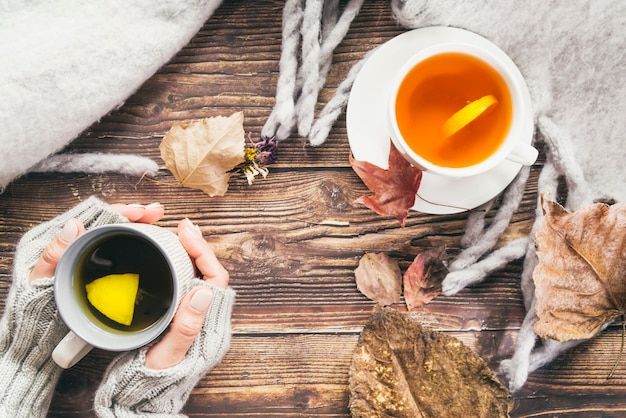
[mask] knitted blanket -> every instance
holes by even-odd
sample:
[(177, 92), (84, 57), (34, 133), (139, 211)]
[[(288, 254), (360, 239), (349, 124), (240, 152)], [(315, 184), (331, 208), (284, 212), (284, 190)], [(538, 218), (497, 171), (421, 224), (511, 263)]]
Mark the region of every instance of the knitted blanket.
[(0, 6), (0, 100), (0, 192), (15, 178), (30, 171), (116, 171), (140, 175), (158, 170), (157, 163), (137, 156), (92, 154), (52, 156), (97, 120), (120, 105), (143, 83), (187, 43), (220, 4), (222, 0), (97, 0), (57, 0), (53, 2), (42, 0), (2, 0)]
[[(432, 26), (453, 26), (473, 31), (489, 39), (506, 52), (517, 65), (525, 78), (531, 94), (536, 132), (534, 140), (543, 142), (547, 160), (540, 175), (538, 191), (565, 202), (566, 209), (574, 211), (595, 201), (626, 202), (626, 171), (621, 168), (626, 156), (625, 138), (626, 124), (623, 112), (626, 107), (626, 2), (606, 0), (533, 0), (522, 2), (511, 0), (392, 0), (391, 6), (398, 23), (409, 29)], [(321, 145), (347, 103), (351, 86), (367, 56), (351, 70), (332, 98), (314, 119), (312, 106), (325, 79), (332, 56), (329, 51), (346, 32), (350, 21), (357, 13), (363, 0), (350, 0), (341, 13), (335, 0), (315, 1), (287, 0), (283, 19), (283, 56), (280, 63), (281, 75), (277, 88), (275, 108), (264, 128), (264, 134), (281, 139), (296, 131), (313, 146)], [(532, 235), (518, 239), (494, 251), (495, 246), (519, 206), (531, 169), (524, 167), (503, 195), (499, 208), (492, 222), (487, 225), (484, 210), (470, 213), (462, 243), (466, 247), (449, 265), (450, 272), (443, 282), (444, 294), (453, 294), (481, 280), (510, 261), (525, 257), (521, 282), (527, 313), (520, 332), (513, 358), (502, 363), (501, 369), (513, 391), (523, 386), (529, 373), (554, 359), (557, 355), (578, 342), (560, 343), (547, 339), (536, 347), (537, 337), (531, 328), (536, 319), (533, 308), (534, 292), (532, 273), (537, 262)], [(565, 183), (565, 193), (560, 197), (559, 180)], [(539, 205), (534, 230), (542, 219)]]

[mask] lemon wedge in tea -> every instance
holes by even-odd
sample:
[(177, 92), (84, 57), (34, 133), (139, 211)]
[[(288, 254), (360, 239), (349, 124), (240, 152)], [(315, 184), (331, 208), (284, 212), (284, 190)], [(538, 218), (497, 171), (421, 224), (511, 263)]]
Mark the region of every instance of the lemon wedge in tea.
[(139, 274), (131, 273), (125, 273), (123, 274), (113, 274), (101, 277), (96, 279), (85, 286), (88, 299), (92, 306), (108, 318), (122, 325), (130, 326), (133, 319), (136, 299), (139, 287)]
[(445, 139), (453, 135), (468, 125), (489, 109), (499, 103), (495, 96), (491, 95), (487, 95), (469, 103), (455, 113), (445, 121), (442, 127), (442, 134)]

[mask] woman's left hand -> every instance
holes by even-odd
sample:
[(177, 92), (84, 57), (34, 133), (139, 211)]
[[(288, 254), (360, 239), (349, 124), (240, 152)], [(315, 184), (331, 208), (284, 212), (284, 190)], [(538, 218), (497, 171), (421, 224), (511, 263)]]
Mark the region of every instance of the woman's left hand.
[[(42, 254), (29, 275), (29, 283), (39, 278), (46, 278), (51, 277), (55, 274), (56, 267), (63, 253), (69, 244), (86, 230), (83, 224), (77, 219), (69, 219), (61, 231), (45, 248)], [(111, 207), (132, 222), (147, 223), (152, 223), (157, 221), (163, 217), (164, 213), (164, 206), (158, 203), (153, 203), (148, 205), (130, 204), (113, 204)]]

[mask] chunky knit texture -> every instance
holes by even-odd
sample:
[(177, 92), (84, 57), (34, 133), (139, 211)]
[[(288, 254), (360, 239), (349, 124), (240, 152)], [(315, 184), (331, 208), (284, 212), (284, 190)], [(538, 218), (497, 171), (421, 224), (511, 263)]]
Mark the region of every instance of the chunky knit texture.
[(283, 28), (282, 51), (280, 62), (280, 74), (276, 91), (276, 102), (273, 110), (262, 131), (263, 135), (281, 140), (290, 136), (295, 127), (301, 137), (308, 137), (311, 144), (318, 145), (324, 142), (332, 126), (342, 109), (343, 103), (331, 102), (319, 117), (324, 126), (314, 122), (314, 114), (319, 92), (323, 87), (332, 62), (332, 53), (344, 37), (364, 0), (350, 0), (342, 12), (339, 8), (339, 0), (287, 0), (283, 13)]
[[(626, 201), (626, 175), (621, 166), (626, 157), (626, 149), (622, 146), (626, 125), (620, 111), (626, 104), (626, 57), (623, 47), (626, 43), (626, 3), (603, 1), (533, 1), (522, 3), (495, 1), (452, 1), (434, 4), (415, 0), (394, 0), (391, 6), (400, 24), (413, 28), (429, 25), (457, 26), (475, 31), (496, 43), (516, 62), (527, 81), (533, 103), (536, 126), (536, 140), (544, 142), (547, 160), (540, 176), (538, 187), (539, 192), (556, 199), (559, 195), (558, 188), (559, 178), (565, 182), (566, 196), (561, 196), (569, 210), (574, 211), (595, 201)], [(536, 347), (537, 337), (531, 328), (536, 319), (533, 306), (535, 294), (532, 273), (537, 263), (532, 235), (509, 243), (503, 248), (493, 251), (497, 240), (509, 223), (520, 202), (528, 176), (527, 168), (522, 170), (503, 196), (497, 213), (490, 225), (486, 225), (483, 214), (472, 215), (468, 220), (465, 249), (450, 266), (451, 272), (443, 284), (445, 294), (453, 294), (468, 285), (478, 282), (507, 262), (525, 256), (521, 285), (527, 310), (513, 358), (502, 363), (501, 370), (507, 379), (511, 390), (515, 391), (523, 386), (529, 373), (548, 363), (578, 342), (561, 343), (547, 339)], [(542, 220), (539, 204), (534, 230)]]
[(51, 358), (52, 351), (68, 330), (58, 315), (53, 294), (53, 278), (38, 279), (32, 284), (27, 283), (30, 273), (46, 245), (56, 237), (69, 219), (76, 218), (82, 221), (87, 228), (110, 223), (128, 222), (125, 218), (105, 204), (94, 199), (89, 199), (54, 219), (38, 226), (25, 234), (17, 246), (14, 264), (13, 281), (0, 325), (0, 417), (41, 417), (45, 416), (61, 371)]
[[(410, 29), (432, 26), (453, 26), (473, 31), (491, 40), (508, 54), (518, 66), (526, 80), (531, 94), (536, 131), (535, 142), (543, 143), (547, 159), (539, 179), (539, 192), (564, 201), (567, 209), (574, 211), (597, 200), (626, 202), (626, 175), (622, 165), (626, 158), (626, 149), (623, 145), (626, 123), (622, 114), (626, 104), (626, 53), (626, 3), (607, 0), (544, 1), (534, 0), (523, 2), (492, 0), (392, 0), (390, 5), (398, 24)], [(462, 240), (463, 250), (449, 265), (450, 272), (443, 283), (444, 293), (450, 295), (480, 281), (510, 261), (525, 257), (521, 282), (527, 313), (513, 358), (503, 362), (502, 369), (512, 390), (520, 389), (529, 373), (547, 363), (574, 344), (545, 341), (535, 349), (537, 337), (531, 328), (535, 320), (533, 305), (535, 289), (532, 280), (532, 273), (537, 262), (532, 234), (509, 243), (500, 249), (494, 249), (518, 208), (524, 193), (531, 169), (524, 167), (506, 191), (499, 197), (496, 215), (490, 222), (484, 217), (495, 202), (489, 202), (468, 215), (466, 232)], [(332, 126), (347, 103), (352, 83), (370, 54), (350, 70), (332, 98), (311, 123), (311, 106), (297, 105), (317, 97), (315, 92), (304, 87), (307, 79), (317, 81), (318, 91), (322, 86), (330, 56), (320, 54), (319, 66), (307, 58), (326, 43), (319, 26), (306, 21), (319, 17), (320, 1), (288, 0), (283, 18), (283, 50), (275, 108), (264, 128), (265, 134), (276, 134), (280, 140), (295, 132), (314, 146), (323, 144)], [(337, 2), (329, 0), (324, 3), (324, 15), (339, 14)], [(354, 1), (347, 4), (344, 14), (352, 19), (362, 3)], [(558, 195), (559, 179), (565, 183), (566, 197)], [(543, 217), (538, 205), (536, 227)], [(329, 38), (327, 45), (337, 45), (338, 38)], [(347, 31), (343, 27), (335, 36), (342, 36)], [(309, 45), (311, 38), (319, 45)]]
[(183, 361), (174, 367), (163, 370), (152, 370), (144, 366), (147, 348), (125, 353), (115, 358), (109, 367), (95, 397), (95, 410), (98, 416), (104, 418), (124, 418), (161, 416), (165, 417), (186, 416), (180, 413), (192, 390), (199, 380), (220, 361), (228, 349), (231, 335), (230, 320), (235, 294), (232, 289), (222, 289), (211, 286), (198, 279), (193, 279), (191, 285), (204, 285), (213, 288), (214, 297), (202, 329)]
[[(33, 229), (24, 235), (16, 250), (13, 281), (0, 327), (0, 417), (44, 417), (62, 369), (51, 360), (51, 352), (68, 330), (58, 315), (53, 294), (53, 278), (38, 279), (32, 284), (28, 283), (29, 274), (47, 244), (58, 234), (69, 219), (76, 218), (82, 221), (87, 229), (104, 224), (129, 222), (104, 203), (92, 197), (69, 211)], [(166, 370), (151, 370), (144, 366), (147, 347), (121, 354), (112, 361), (96, 394), (94, 409), (99, 417), (175, 416), (180, 413), (192, 389), (208, 370), (220, 361), (228, 349), (232, 332), (230, 322), (235, 295), (234, 290), (214, 287), (197, 278), (183, 249), (183, 254), (174, 251), (170, 254), (177, 269), (181, 297), (194, 287), (200, 285), (212, 288), (214, 296), (200, 334), (181, 363)]]

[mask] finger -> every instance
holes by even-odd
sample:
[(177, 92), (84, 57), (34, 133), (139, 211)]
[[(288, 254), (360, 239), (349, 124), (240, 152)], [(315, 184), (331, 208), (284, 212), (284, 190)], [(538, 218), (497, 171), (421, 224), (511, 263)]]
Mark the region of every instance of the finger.
[(76, 219), (70, 219), (65, 225), (59, 234), (45, 247), (43, 252), (34, 267), (29, 276), (29, 282), (41, 278), (46, 278), (54, 276), (57, 264), (68, 245), (85, 230), (83, 223)]
[(194, 289), (184, 297), (171, 323), (168, 331), (159, 342), (149, 349), (146, 355), (145, 366), (152, 369), (163, 369), (175, 366), (180, 363), (187, 353), (197, 336), (200, 332), (207, 312), (213, 299), (213, 291), (207, 287), (201, 286)]
[(195, 263), (197, 268), (203, 276), (204, 280), (210, 281), (214, 285), (218, 287), (224, 288), (228, 287), (229, 273), (221, 264), (218, 260), (209, 244), (205, 241), (199, 228), (188, 219), (185, 219), (178, 223), (178, 235), (181, 243)]
[(143, 205), (135, 204), (112, 204), (111, 207), (129, 220), (129, 221), (134, 222), (142, 217), (145, 213), (145, 208)]
[(163, 217), (165, 213), (165, 209), (163, 205), (159, 203), (152, 203), (145, 206), (145, 211), (143, 217), (137, 222), (148, 223), (153, 223), (159, 220)]
[(138, 204), (113, 204), (110, 206), (132, 222), (149, 223), (156, 222), (164, 216), (165, 211), (163, 205), (159, 203), (153, 203), (145, 206)]

